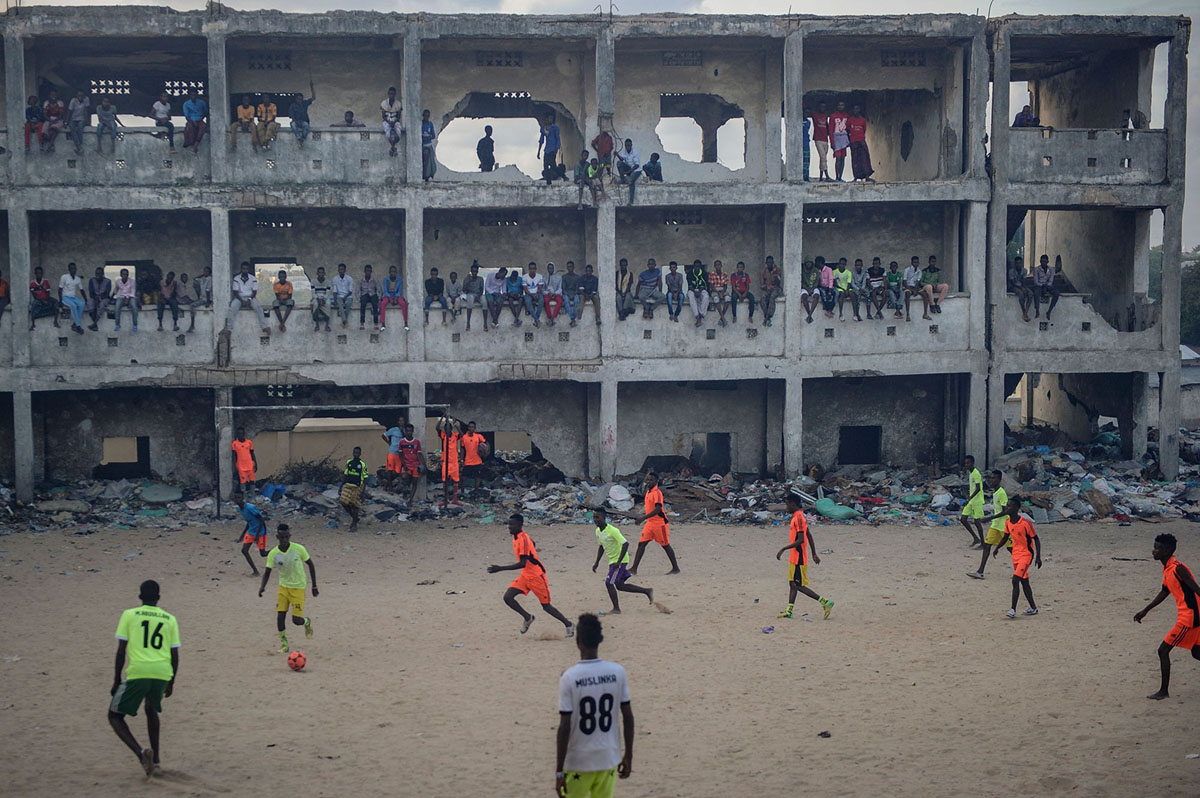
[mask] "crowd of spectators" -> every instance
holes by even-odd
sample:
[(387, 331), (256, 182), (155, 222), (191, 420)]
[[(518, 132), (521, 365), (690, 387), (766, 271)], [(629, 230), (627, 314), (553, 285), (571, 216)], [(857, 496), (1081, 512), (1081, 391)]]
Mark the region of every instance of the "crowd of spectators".
[(1043, 254), (1031, 274), (1027, 273), (1023, 258), (1017, 255), (1007, 267), (1006, 274), (1007, 292), (1016, 296), (1025, 322), (1031, 321), (1029, 311), (1032, 306), (1035, 318), (1040, 318), (1042, 304), (1048, 304), (1045, 320), (1050, 321), (1052, 313), (1062, 293), (1070, 293), (1075, 291), (1064, 274), (1061, 255), (1056, 256), (1054, 266), (1050, 265), (1049, 255)]

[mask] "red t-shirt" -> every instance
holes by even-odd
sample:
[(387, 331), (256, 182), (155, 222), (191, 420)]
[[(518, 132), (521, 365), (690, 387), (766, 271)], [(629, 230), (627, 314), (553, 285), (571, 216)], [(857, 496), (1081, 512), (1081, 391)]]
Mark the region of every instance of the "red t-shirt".
[(50, 282), (44, 279), (39, 282), (35, 280), (30, 282), (29, 286), (33, 296), (39, 300), (45, 300), (49, 298), (50, 294)]
[(749, 274), (744, 272), (740, 273), (736, 272), (730, 275), (730, 283), (734, 291), (740, 293), (744, 293), (749, 291), (751, 283), (751, 279)]
[(843, 133), (847, 132), (849, 116), (843, 112), (834, 112), (829, 116), (830, 126), (831, 142), (833, 133)]
[(865, 117), (849, 117), (847, 125), (850, 142), (865, 141), (865, 134), (867, 123)]
[(828, 114), (814, 113), (811, 115), (812, 123), (812, 137), (814, 141), (823, 141), (827, 142), (830, 140), (829, 131), (829, 122), (830, 118)]
[(419, 441), (415, 439), (410, 440), (402, 438), (399, 444), (399, 452), (401, 459), (402, 465), (407, 468), (418, 468), (420, 463), (421, 445)]

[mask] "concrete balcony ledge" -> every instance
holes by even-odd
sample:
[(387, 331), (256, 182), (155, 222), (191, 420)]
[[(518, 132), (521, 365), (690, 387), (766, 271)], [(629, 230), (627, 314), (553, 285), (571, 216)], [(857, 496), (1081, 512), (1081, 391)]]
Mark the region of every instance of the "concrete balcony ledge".
[(26, 157), (25, 182), (35, 185), (189, 185), (210, 180), (211, 167), (208, 149), (210, 145), (207, 135), (198, 154), (182, 149), (183, 126), (176, 127), (177, 154), (170, 153), (165, 133), (159, 127), (121, 127), (114, 148), (111, 138), (105, 137), (103, 153), (97, 153), (95, 127), (85, 128), (83, 153), (76, 155), (72, 141), (64, 132), (55, 140), (55, 153), (42, 153), (32, 146)]
[(1041, 319), (1032, 316), (1029, 322), (1023, 321), (1018, 301), (1014, 294), (1007, 294), (998, 309), (995, 336), (1001, 349), (1012, 351), (1100, 351), (1109, 352), (1161, 350), (1161, 332), (1158, 325), (1134, 332), (1122, 332), (1114, 328), (1088, 302), (1088, 296), (1083, 294), (1062, 294), (1049, 322), (1044, 318), (1047, 305), (1043, 302)]
[[(352, 310), (348, 326), (343, 328), (339, 317), (333, 314), (329, 330), (314, 331), (310, 308), (298, 306), (289, 319), (286, 332), (281, 332), (273, 314), (259, 326), (250, 311), (238, 312), (231, 337), (231, 364), (235, 366), (276, 366), (317, 363), (328, 364), (371, 364), (373, 369), (382, 363), (406, 361), (408, 357), (408, 335), (405, 331), (399, 307), (388, 307), (386, 330), (373, 330), (369, 311), (365, 330), (358, 330), (358, 309), (356, 305)], [(223, 311), (218, 314), (217, 325), (223, 327), (225, 315)], [(261, 332), (262, 326), (268, 326), (271, 331), (268, 336)], [(410, 305), (410, 324), (415, 320)]]
[[(648, 359), (659, 358), (693, 358), (776, 357), (784, 355), (785, 331), (785, 304), (778, 300), (771, 327), (763, 326), (760, 308), (756, 307), (754, 323), (747, 321), (747, 304), (739, 302), (737, 323), (732, 321), (731, 315), (727, 312), (727, 326), (720, 327), (718, 310), (710, 306), (702, 327), (695, 326), (695, 318), (685, 298), (678, 322), (671, 322), (664, 302), (655, 308), (653, 320), (643, 319), (640, 305), (623, 321), (616, 321), (614, 330), (604, 332), (614, 337), (613, 354), (619, 357)], [(613, 301), (605, 297), (601, 301)]]
[(832, 319), (826, 317), (820, 306), (814, 311), (811, 324), (801, 319), (800, 342), (800, 356), (875, 355), (907, 355), (926, 352), (963, 351), (969, 350), (970, 295), (966, 293), (951, 293), (943, 300), (941, 313), (931, 313), (929, 321), (921, 318), (922, 304), (914, 297), (911, 306), (911, 321), (894, 318), (894, 312), (885, 306), (883, 320), (866, 320), (865, 311), (860, 307), (861, 322), (854, 321), (850, 301), (844, 308), (844, 321), (839, 320), (836, 309)]
[(1016, 183), (1066, 183), (1112, 185), (1151, 185), (1166, 182), (1167, 136), (1165, 130), (1013, 128), (1009, 136), (1008, 181)]
[[(289, 127), (283, 126), (271, 146), (255, 152), (249, 134), (239, 133), (237, 150), (228, 154), (232, 183), (252, 185), (315, 183), (401, 184), (405, 182), (405, 141), (403, 136), (397, 146), (397, 156), (389, 156), (389, 143), (379, 127), (349, 128), (312, 128), (308, 139), (302, 148)], [(228, 130), (213, 139), (212, 146), (228, 147)]]
[(213, 314), (211, 310), (197, 310), (194, 332), (186, 333), (190, 320), (190, 312), (181, 313), (180, 324), (181, 332), (171, 332), (170, 309), (164, 315), (164, 332), (158, 332), (155, 308), (146, 308), (139, 313), (139, 330), (135, 333), (127, 310), (122, 315), (122, 330), (114, 331), (114, 320), (106, 318), (100, 320), (98, 333), (86, 328), (91, 319), (85, 316), (85, 330), (82, 335), (72, 332), (69, 319), (59, 321), (60, 327), (55, 329), (49, 317), (37, 318), (35, 330), (31, 334), (30, 348), (32, 365), (50, 367), (156, 365), (199, 365), (213, 362)]
[[(448, 317), (448, 325), (442, 325), (440, 306), (430, 310), (430, 324), (424, 328), (426, 360), (444, 362), (496, 361), (515, 357), (524, 362), (555, 362), (592, 360), (600, 357), (600, 340), (601, 328), (596, 325), (591, 303), (580, 310), (577, 325), (573, 329), (564, 308), (559, 314), (554, 326), (549, 326), (546, 314), (542, 313), (539, 327), (535, 327), (532, 319), (522, 310), (520, 327), (514, 327), (511, 310), (503, 309), (497, 325), (492, 326), (489, 318), (489, 331), (484, 333), (482, 313), (478, 308), (473, 311), (471, 331), (466, 331), (466, 313), (462, 310), (457, 318)], [(410, 308), (412, 326), (423, 324), (420, 308), (414, 311)]]

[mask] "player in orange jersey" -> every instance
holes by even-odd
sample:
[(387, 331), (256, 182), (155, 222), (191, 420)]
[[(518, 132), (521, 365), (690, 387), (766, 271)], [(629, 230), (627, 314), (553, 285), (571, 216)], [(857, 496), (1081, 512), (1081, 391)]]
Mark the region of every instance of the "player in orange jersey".
[(792, 514), (789, 529), (790, 543), (777, 552), (777, 561), (783, 553), (790, 550), (789, 561), (789, 601), (786, 609), (778, 614), (779, 618), (793, 618), (794, 607), (798, 592), (818, 601), (824, 610), (824, 618), (828, 620), (834, 602), (823, 597), (808, 587), (810, 583), (807, 575), (808, 551), (809, 549), (814, 563), (819, 564), (820, 560), (804, 514), (801, 509), (801, 496), (790, 491), (785, 500), (787, 510)]
[[(1030, 520), (1020, 515), (1021, 497), (1011, 497), (1006, 506), (1008, 517), (1005, 521), (1005, 530), (1003, 536), (993, 552), (994, 558), (1010, 539), (1013, 545), (1012, 554), (1014, 573), (1012, 580), (1012, 606), (1006, 614), (1007, 618), (1015, 618), (1018, 599), (1022, 588), (1030, 607), (1023, 613), (1030, 616), (1039, 614), (1033, 597), (1029, 580), (1029, 565), (1036, 560), (1036, 568), (1042, 567), (1040, 540)], [(1032, 550), (1036, 549), (1036, 556)]]
[(636, 575), (647, 544), (652, 541), (659, 543), (669, 558), (672, 568), (668, 575), (680, 573), (675, 553), (670, 543), (669, 529), (664, 510), (664, 498), (659, 486), (658, 475), (654, 472), (649, 472), (645, 479), (646, 493), (644, 499), (644, 515), (635, 522), (643, 524), (642, 535), (639, 542), (633, 564), (629, 571), (631, 575)]
[(236, 437), (231, 446), (234, 468), (239, 490), (248, 496), (252, 493), (255, 486), (257, 463), (252, 441), (248, 439), (244, 427), (239, 427), (236, 431)]
[(574, 636), (575, 626), (552, 605), (544, 566), (539, 559), (533, 541), (523, 530), (523, 515), (513, 513), (508, 522), (508, 530), (512, 537), (513, 552), (519, 561), (511, 565), (488, 565), (488, 573), (520, 569), (521, 573), (510, 585), (503, 598), (504, 602), (523, 618), (522, 634), (526, 633), (535, 619), (533, 615), (526, 612), (516, 600), (516, 596), (532, 592), (541, 604), (544, 611), (564, 624), (567, 638)]
[(1169, 595), (1174, 597), (1177, 605), (1177, 621), (1158, 648), (1161, 674), (1161, 686), (1159, 691), (1147, 698), (1155, 700), (1161, 700), (1169, 697), (1168, 689), (1170, 674), (1170, 655), (1172, 647), (1179, 647), (1190, 650), (1193, 657), (1200, 661), (1200, 588), (1189, 568), (1173, 556), (1178, 542), (1172, 534), (1161, 534), (1155, 537), (1152, 556), (1163, 566), (1163, 582), (1159, 594), (1142, 610), (1133, 617), (1138, 624), (1155, 607), (1166, 599)]

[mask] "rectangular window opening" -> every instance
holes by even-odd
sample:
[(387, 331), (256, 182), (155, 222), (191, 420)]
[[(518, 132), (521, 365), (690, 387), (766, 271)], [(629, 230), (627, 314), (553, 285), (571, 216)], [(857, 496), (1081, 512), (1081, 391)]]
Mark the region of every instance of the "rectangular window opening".
[(697, 473), (708, 475), (729, 473), (732, 469), (732, 433), (692, 433), (692, 444), (689, 460)]
[(854, 464), (874, 465), (881, 462), (881, 426), (840, 426), (839, 431), (838, 463), (843, 465)]
[(100, 462), (93, 470), (93, 476), (98, 479), (114, 479), (147, 478), (151, 476), (150, 465), (150, 440), (148, 436), (136, 437), (107, 437), (102, 439), (102, 456)]

